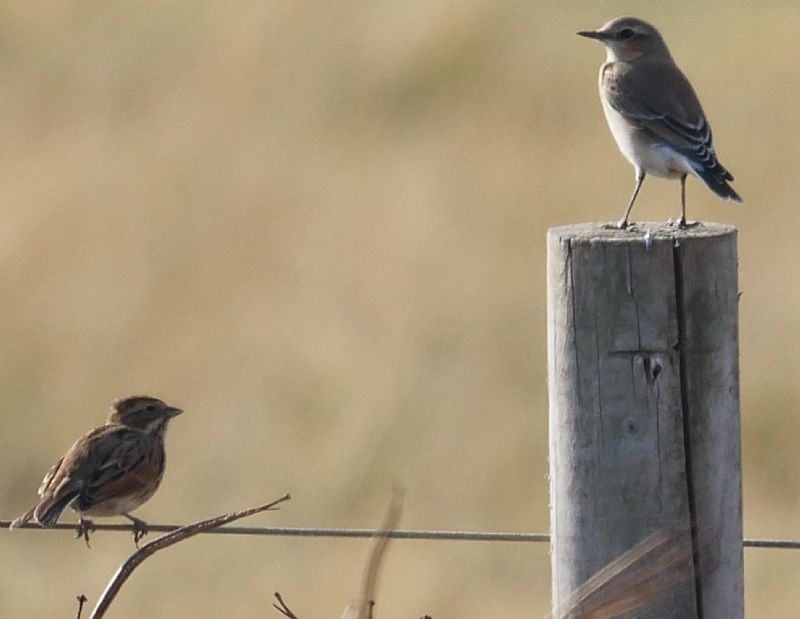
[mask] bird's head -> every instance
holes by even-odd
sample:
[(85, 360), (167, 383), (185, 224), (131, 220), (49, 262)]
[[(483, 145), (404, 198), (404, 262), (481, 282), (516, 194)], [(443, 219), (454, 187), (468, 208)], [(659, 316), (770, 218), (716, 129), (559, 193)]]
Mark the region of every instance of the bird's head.
[(671, 56), (660, 34), (656, 28), (643, 20), (632, 17), (618, 17), (595, 31), (579, 31), (578, 35), (599, 40), (607, 47), (608, 61), (629, 61), (646, 56), (671, 60)]
[(170, 406), (158, 399), (147, 396), (134, 396), (116, 401), (112, 407), (112, 412), (109, 419), (109, 423), (116, 423), (152, 433), (156, 432), (164, 428), (170, 419), (182, 413), (181, 409)]

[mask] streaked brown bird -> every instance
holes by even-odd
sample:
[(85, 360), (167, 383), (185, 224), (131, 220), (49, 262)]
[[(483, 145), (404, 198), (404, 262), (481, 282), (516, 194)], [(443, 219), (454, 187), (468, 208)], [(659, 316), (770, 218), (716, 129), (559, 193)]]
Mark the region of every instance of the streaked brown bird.
[(693, 87), (673, 59), (660, 33), (649, 23), (633, 17), (618, 17), (595, 31), (581, 31), (576, 34), (598, 40), (606, 46), (607, 60), (601, 67), (599, 80), (600, 96), (608, 124), (620, 150), (635, 168), (636, 185), (623, 216), (616, 227), (627, 228), (629, 215), (646, 175), (680, 180), (681, 194), (681, 215), (677, 222), (680, 228), (686, 226), (685, 181), (688, 174), (698, 178), (722, 200), (743, 201), (729, 183), (733, 178), (732, 174), (718, 161), (709, 124)]
[(79, 514), (78, 534), (87, 541), (92, 525), (89, 517), (125, 516), (133, 522), (135, 544), (147, 533), (147, 523), (129, 514), (152, 497), (160, 485), (165, 467), (164, 436), (170, 420), (181, 413), (181, 409), (170, 406), (158, 399), (146, 396), (135, 396), (116, 401), (106, 424), (91, 431), (75, 442), (63, 457), (56, 462), (44, 478), (38, 491), (41, 500), (10, 524), (12, 529), (32, 520), (43, 527), (53, 527), (66, 508), (71, 507)]

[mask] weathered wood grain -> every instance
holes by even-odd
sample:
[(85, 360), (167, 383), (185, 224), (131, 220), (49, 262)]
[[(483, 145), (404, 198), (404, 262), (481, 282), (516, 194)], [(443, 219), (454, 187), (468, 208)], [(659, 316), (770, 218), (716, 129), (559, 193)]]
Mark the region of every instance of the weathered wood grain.
[[(728, 225), (705, 224), (683, 231), (661, 224), (640, 224), (636, 231), (607, 230), (597, 223), (554, 228), (548, 234), (548, 329), (552, 563), (554, 616), (564, 616), (575, 592), (599, 571), (651, 536), (670, 530), (670, 545), (684, 554), (653, 578), (663, 578), (664, 587), (653, 586), (637, 611), (624, 617), (734, 619), (743, 617), (740, 434), (738, 366), (738, 302), (736, 230)], [(616, 579), (643, 592), (624, 573)]]

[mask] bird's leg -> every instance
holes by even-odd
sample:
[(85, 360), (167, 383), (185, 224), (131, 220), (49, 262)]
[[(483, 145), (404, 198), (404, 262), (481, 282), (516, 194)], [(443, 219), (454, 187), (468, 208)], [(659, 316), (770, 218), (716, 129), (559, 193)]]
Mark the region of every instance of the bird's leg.
[(623, 230), (628, 227), (628, 219), (637, 196), (640, 189), (645, 178), (646, 174), (643, 169), (637, 169), (635, 188), (622, 218), (617, 224), (617, 228)]
[(141, 538), (148, 533), (149, 529), (148, 523), (127, 513), (121, 514), (133, 522), (133, 532), (134, 542), (138, 549), (138, 543)]
[(679, 228), (685, 227), (686, 223), (686, 219), (685, 190), (686, 174), (683, 174), (680, 178), (681, 205), (681, 216), (678, 223)]
[(685, 190), (685, 186), (687, 175), (683, 174), (680, 178), (681, 196), (681, 216), (677, 223), (677, 227), (681, 229), (689, 228), (697, 226), (700, 222), (687, 222), (686, 217)]
[(82, 537), (85, 541), (87, 548), (91, 548), (89, 541), (89, 534), (95, 530), (95, 528), (92, 521), (79, 516), (79, 523), (76, 529), (77, 532), (76, 539)]

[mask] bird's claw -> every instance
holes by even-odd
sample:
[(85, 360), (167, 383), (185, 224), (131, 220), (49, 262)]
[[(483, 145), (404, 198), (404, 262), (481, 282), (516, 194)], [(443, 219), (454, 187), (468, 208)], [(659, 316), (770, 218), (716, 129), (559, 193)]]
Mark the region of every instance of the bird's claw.
[(132, 522), (133, 539), (137, 549), (139, 546), (139, 542), (149, 531), (149, 526), (145, 521), (127, 514), (123, 514)]
[(618, 221), (620, 222), (614, 223), (604, 224), (603, 227), (604, 229), (613, 230), (625, 230), (634, 232), (638, 229), (637, 224), (623, 220)]
[(667, 221), (667, 225), (683, 230), (686, 229), (690, 229), (701, 225), (701, 221), (687, 221), (685, 218), (681, 217), (674, 221), (670, 219)]
[(94, 525), (92, 521), (83, 518), (79, 518), (79, 523), (76, 528), (76, 539), (83, 538), (86, 544), (87, 548), (91, 549), (89, 541), (89, 537), (90, 533), (95, 531)]

